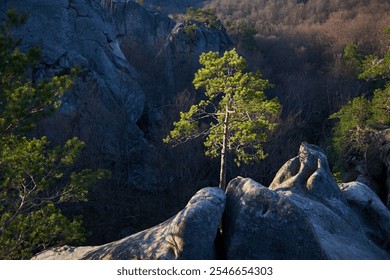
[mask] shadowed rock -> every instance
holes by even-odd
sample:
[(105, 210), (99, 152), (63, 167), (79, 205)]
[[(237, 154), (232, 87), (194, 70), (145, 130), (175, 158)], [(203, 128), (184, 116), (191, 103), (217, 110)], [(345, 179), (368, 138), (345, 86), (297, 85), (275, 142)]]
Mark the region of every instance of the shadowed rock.
[[(363, 227), (358, 216), (349, 206), (342, 192), (332, 177), (326, 158), (321, 149), (313, 145), (301, 144), (299, 156), (288, 161), (277, 174), (269, 189), (252, 180), (239, 177), (230, 182), (226, 190), (227, 200), (223, 226), (226, 254), (228, 259), (388, 259), (389, 255), (381, 248), (372, 242), (366, 235), (367, 230)], [(382, 219), (387, 219), (384, 213)]]
[(390, 127), (374, 126), (369, 132), (367, 136), (367, 146), (364, 153), (358, 153), (350, 155), (348, 159), (347, 171), (344, 175), (343, 181), (347, 182), (352, 181), (358, 181), (366, 185), (376, 193), (387, 207), (390, 210)]
[(351, 183), (342, 184), (341, 189), (349, 205), (358, 217), (368, 238), (380, 247), (384, 249), (388, 252), (390, 252), (390, 212), (388, 209), (374, 192), (367, 186), (359, 182), (349, 182)]
[(388, 209), (390, 209), (390, 128), (377, 131), (371, 135), (370, 145), (367, 150), (365, 156), (364, 160), (363, 169), (366, 172), (361, 172), (363, 176), (366, 175), (374, 181), (380, 184), (379, 190), (377, 192), (382, 198)]
[(214, 242), (225, 204), (225, 195), (221, 189), (217, 188), (204, 188), (196, 193), (190, 200), (185, 208), (175, 216), (168, 220), (156, 226), (120, 240), (100, 246), (90, 247), (69, 247), (67, 246), (46, 251), (33, 258), (38, 259), (212, 259), (216, 258)]
[[(176, 94), (188, 87), (191, 83), (195, 72), (200, 66), (198, 60), (201, 53), (211, 51), (225, 51), (233, 44), (224, 30), (208, 29), (199, 23), (196, 29), (197, 39), (193, 42), (188, 42), (185, 35), (185, 24), (178, 22), (159, 12), (148, 10), (134, 1), (122, 0), (60, 0), (56, 1), (42, 0), (19, 1), (15, 0), (0, 1), (0, 21), (4, 20), (6, 11), (11, 8), (28, 13), (28, 21), (23, 25), (13, 30), (15, 37), (23, 40), (21, 48), (23, 52), (32, 46), (40, 46), (42, 53), (42, 63), (32, 72), (33, 80), (37, 80), (60, 73), (67, 73), (74, 67), (78, 67), (80, 71), (73, 88), (65, 94), (60, 107), (53, 116), (41, 124), (39, 131), (54, 144), (59, 144), (74, 136), (78, 137), (86, 143), (85, 154), (85, 165), (111, 168), (113, 178), (119, 178), (117, 183), (121, 185), (126, 184), (133, 188), (152, 192), (166, 188), (170, 183), (161, 183), (167, 170), (160, 173), (158, 158), (159, 153), (151, 143), (150, 134), (156, 136), (158, 141), (163, 137), (155, 126), (160, 127), (163, 120), (163, 108), (174, 99)], [(145, 137), (144, 131), (148, 131), (148, 138)]]
[[(60, 73), (69, 73), (71, 68), (78, 67), (79, 73), (71, 90), (65, 94), (60, 107), (53, 116), (40, 125), (40, 132), (47, 136), (53, 144), (62, 143), (73, 136), (77, 136), (86, 143), (85, 158), (89, 160), (88, 165), (100, 163), (100, 167), (114, 166), (112, 175), (119, 177), (117, 173), (128, 174), (129, 182), (144, 189), (155, 190), (158, 186), (156, 176), (157, 172), (150, 167), (154, 154), (137, 124), (144, 111), (145, 96), (138, 82), (138, 73), (129, 63), (121, 50), (118, 38), (120, 34), (107, 11), (103, 9), (99, 0), (74, 0), (70, 1), (62, 0), (55, 1), (41, 0), (22, 1), (9, 0), (0, 2), (0, 21), (6, 16), (1, 13), (12, 7), (20, 13), (26, 12), (28, 16), (27, 23), (13, 30), (15, 37), (23, 39), (21, 49), (24, 51), (32, 46), (39, 46), (42, 53), (42, 59), (38, 69), (34, 69), (32, 76), (33, 80), (37, 80)], [(138, 166), (144, 167), (145, 172), (139, 175)]]
[(276, 192), (270, 190), (258, 183), (248, 178), (244, 178), (238, 177), (230, 182), (227, 188), (227, 202), (223, 222), (223, 232), (225, 243), (226, 253), (227, 259), (324, 259), (325, 255), (313, 234), (312, 224), (306, 218), (305, 212), (296, 207), (294, 203), (286, 196), (280, 195)]
[(336, 199), (345, 203), (345, 200), (335, 180), (332, 175), (324, 152), (318, 147), (314, 145), (303, 143), (299, 150), (299, 155), (296, 157), (287, 161), (277, 173), (269, 188), (272, 190), (284, 190), (310, 197), (314, 199), (322, 200), (327, 199)]

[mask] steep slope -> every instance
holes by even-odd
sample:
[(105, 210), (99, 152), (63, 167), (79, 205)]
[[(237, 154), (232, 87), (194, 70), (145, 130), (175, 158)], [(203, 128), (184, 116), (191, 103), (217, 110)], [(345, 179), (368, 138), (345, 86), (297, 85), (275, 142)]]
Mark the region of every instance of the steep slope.
[[(40, 124), (36, 134), (47, 135), (52, 144), (58, 144), (76, 135), (87, 144), (80, 165), (91, 168), (105, 168), (112, 171), (112, 179), (91, 190), (87, 204), (64, 207), (71, 215), (83, 215), (87, 229), (93, 232), (92, 242), (108, 242), (166, 219), (180, 208), (199, 186), (190, 182), (187, 176), (181, 176), (189, 186), (172, 204), (167, 192), (154, 194), (176, 185), (177, 174), (187, 172), (188, 167), (175, 157), (185, 155), (179, 152), (172, 152), (162, 145), (162, 139), (172, 121), (166, 114), (182, 89), (190, 87), (193, 75), (197, 69), (199, 54), (210, 50), (222, 51), (230, 46), (230, 40), (224, 30), (210, 30), (200, 23), (195, 23), (196, 40), (188, 41), (183, 28), (188, 24), (174, 21), (166, 15), (148, 10), (133, 1), (121, 0), (115, 1), (101, 0), (63, 0), (57, 1), (39, 0), (25, 1), (7, 0), (0, 2), (0, 20), (5, 19), (5, 11), (13, 7), (20, 13), (27, 12), (29, 16), (25, 25), (13, 31), (15, 36), (23, 40), (22, 51), (37, 44), (42, 50), (42, 61), (38, 69), (32, 69), (32, 80), (38, 79), (58, 73), (69, 72), (72, 67), (79, 67), (79, 73), (73, 89), (66, 94), (58, 111), (52, 116)], [(163, 210), (156, 214), (154, 210), (155, 205), (162, 205)], [(143, 198), (147, 203), (139, 203)]]
[(15, 32), (15, 36), (23, 39), (22, 49), (38, 44), (42, 51), (42, 63), (40, 69), (34, 69), (33, 79), (37, 79), (60, 72), (67, 71), (73, 67), (80, 67), (80, 74), (73, 89), (64, 97), (61, 108), (52, 118), (41, 125), (42, 133), (49, 136), (52, 142), (60, 142), (74, 135), (78, 136), (88, 144), (85, 158), (86, 164), (96, 164), (102, 167), (114, 166), (123, 172), (123, 160), (134, 158), (133, 163), (143, 164), (143, 157), (149, 149), (142, 132), (135, 124), (143, 112), (145, 97), (136, 79), (137, 73), (125, 58), (117, 40), (118, 34), (107, 13), (102, 10), (98, 1), (90, 1), (76, 0), (64, 1), (29, 1), (25, 3), (18, 1), (1, 1), (1, 10), (5, 11), (10, 8), (14, 8), (19, 12), (27, 12), (29, 16), (27, 23)]

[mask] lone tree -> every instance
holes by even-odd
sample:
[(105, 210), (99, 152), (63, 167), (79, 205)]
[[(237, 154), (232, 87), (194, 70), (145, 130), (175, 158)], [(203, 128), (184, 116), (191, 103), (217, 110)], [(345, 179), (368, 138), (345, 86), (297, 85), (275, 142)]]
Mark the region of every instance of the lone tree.
[(243, 72), (247, 65), (245, 59), (237, 54), (236, 49), (225, 52), (221, 58), (217, 52), (202, 53), (199, 60), (203, 68), (199, 69), (194, 78), (193, 83), (196, 89), (205, 88), (205, 99), (200, 101), (198, 105), (192, 105), (188, 112), (181, 112), (179, 121), (174, 123), (174, 128), (164, 140), (164, 142), (176, 145), (198, 137), (205, 137), (206, 156), (215, 157), (220, 156), (221, 160), (219, 188), (226, 189), (226, 176), (227, 156), (229, 151), (235, 155), (235, 161), (238, 166), (242, 163), (263, 159), (266, 155), (263, 150), (263, 144), (266, 140), (268, 133), (274, 129), (276, 125), (275, 121), (281, 107), (277, 99), (267, 100), (263, 90), (271, 86), (268, 80), (264, 80), (259, 72), (255, 73), (247, 73)]

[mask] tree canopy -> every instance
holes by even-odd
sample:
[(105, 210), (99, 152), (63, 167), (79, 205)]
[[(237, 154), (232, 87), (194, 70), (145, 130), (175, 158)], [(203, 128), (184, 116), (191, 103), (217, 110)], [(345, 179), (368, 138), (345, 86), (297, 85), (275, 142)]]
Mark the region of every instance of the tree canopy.
[(226, 182), (226, 169), (227, 153), (230, 152), (235, 156), (234, 160), (237, 165), (263, 159), (266, 155), (263, 150), (263, 144), (266, 140), (269, 132), (275, 128), (277, 115), (280, 110), (280, 103), (275, 99), (268, 100), (263, 91), (270, 86), (269, 81), (262, 78), (260, 73), (243, 72), (247, 66), (245, 59), (237, 54), (236, 49), (225, 52), (221, 58), (218, 52), (203, 53), (199, 60), (202, 67), (195, 75), (193, 82), (195, 89), (205, 88), (205, 98), (196, 105), (192, 105), (188, 112), (180, 112), (180, 120), (174, 123), (174, 128), (163, 141), (178, 144), (199, 137), (205, 137), (206, 156), (215, 157), (221, 156), (221, 164), (220, 187), (225, 188)]
[(13, 11), (9, 11), (7, 20), (0, 25), (0, 259), (26, 259), (48, 246), (61, 245), (69, 242), (76, 243), (83, 241), (86, 233), (82, 226), (81, 216), (71, 220), (64, 216), (58, 205), (65, 202), (86, 200), (87, 188), (108, 174), (102, 170), (94, 171), (87, 169), (74, 171), (74, 165), (85, 143), (76, 138), (70, 139), (62, 146), (53, 147), (45, 136), (38, 138), (32, 138), (27, 135), (40, 119), (46, 117), (60, 105), (60, 99), (67, 90), (72, 86), (73, 78), (69, 75), (60, 75), (37, 81), (32, 78), (31, 74), (38, 65), (40, 57), (40, 52), (38, 48), (31, 48), (27, 53), (23, 53), (19, 48), (21, 41), (12, 37), (12, 28), (25, 23), (27, 15), (19, 15)]
[[(351, 154), (364, 152), (368, 145), (368, 141), (367, 137), (372, 130), (383, 127), (388, 127), (390, 124), (390, 46), (385, 54), (381, 57), (375, 54), (371, 54), (364, 56), (358, 53), (358, 47), (354, 44), (349, 44), (346, 48), (345, 53), (346, 59), (352, 61), (360, 71), (359, 78), (373, 82), (374, 86), (372, 97), (358, 97), (352, 100), (347, 104), (341, 107), (339, 111), (333, 114), (330, 118), (339, 120), (335, 126), (333, 137), (333, 145), (336, 152), (339, 157), (347, 157)], [(390, 25), (384, 30), (384, 39), (390, 40)]]

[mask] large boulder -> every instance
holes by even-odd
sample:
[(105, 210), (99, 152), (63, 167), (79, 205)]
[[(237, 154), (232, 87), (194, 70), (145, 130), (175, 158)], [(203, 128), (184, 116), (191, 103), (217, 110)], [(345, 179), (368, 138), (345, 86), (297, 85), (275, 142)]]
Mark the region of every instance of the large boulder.
[[(227, 200), (223, 223), (223, 232), (227, 259), (386, 259), (390, 257), (380, 242), (374, 243), (367, 235), (368, 231), (356, 212), (349, 205), (344, 195), (331, 175), (325, 155), (321, 149), (315, 146), (303, 143), (300, 148), (299, 155), (288, 161), (280, 170), (268, 189), (251, 179), (238, 177), (230, 182), (226, 190)], [(388, 213), (376, 203), (371, 212), (381, 217), (382, 221), (380, 225), (375, 227), (371, 226), (371, 230), (377, 230), (382, 225), (388, 225)], [(386, 238), (387, 230), (377, 234), (382, 238)], [(378, 199), (374, 201), (379, 204)]]
[(204, 188), (197, 192), (188, 203), (186, 207), (175, 216), (168, 220), (156, 226), (117, 241), (100, 246), (90, 247), (72, 247), (66, 246), (46, 251), (34, 257), (34, 259), (212, 259), (216, 258), (216, 252), (214, 243), (225, 205), (225, 195), (221, 189), (217, 188)]
[(277, 173), (269, 188), (271, 190), (287, 191), (304, 196), (309, 197), (315, 200), (326, 201), (339, 201), (345, 203), (345, 200), (336, 182), (331, 173), (326, 156), (322, 150), (316, 146), (305, 143), (303, 143), (300, 147), (298, 156), (286, 162)]
[(356, 214), (368, 238), (380, 247), (385, 249), (388, 252), (390, 252), (390, 212), (373, 190), (372, 190), (366, 185), (359, 182), (351, 182), (349, 183), (344, 183), (340, 186), (343, 193), (347, 200), (348, 204)]
[(304, 212), (297, 208), (288, 196), (279, 195), (277, 192), (272, 191), (251, 179), (238, 177), (229, 183), (226, 190), (227, 200), (223, 221), (223, 230), (225, 254), (227, 259), (322, 259), (326, 258), (325, 254), (313, 234), (313, 229)]

